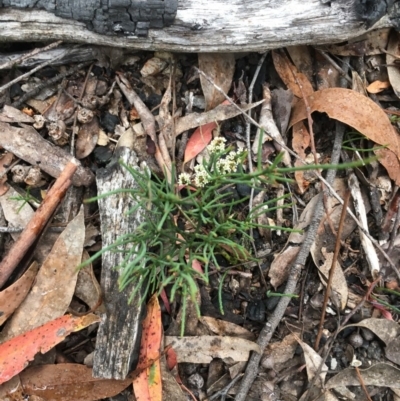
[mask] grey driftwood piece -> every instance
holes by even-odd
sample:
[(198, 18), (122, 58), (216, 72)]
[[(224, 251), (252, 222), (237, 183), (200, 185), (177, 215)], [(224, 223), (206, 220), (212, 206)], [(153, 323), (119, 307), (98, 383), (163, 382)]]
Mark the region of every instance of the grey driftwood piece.
[[(112, 379), (124, 379), (132, 368), (137, 362), (141, 337), (141, 322), (143, 317), (144, 307), (139, 303), (140, 293), (128, 304), (135, 282), (128, 285), (123, 291), (119, 291), (118, 281), (120, 276), (120, 271), (116, 268), (121, 262), (123, 258), (123, 253), (106, 251), (102, 256), (102, 265), (101, 284), (106, 312), (102, 316), (97, 336), (93, 370), (93, 377)], [(103, 248), (112, 244), (122, 235), (134, 231), (141, 223), (145, 217), (143, 209), (131, 214), (127, 214), (128, 210), (133, 207), (135, 203), (132, 197), (125, 193), (111, 195), (98, 200), (100, 216)], [(124, 146), (116, 150), (113, 160), (106, 168), (98, 171), (96, 179), (98, 188), (98, 195), (122, 188), (131, 188), (137, 185), (130, 173), (117, 162), (121, 160), (129, 165), (137, 167), (137, 157), (135, 152)]]
[[(88, 30), (86, 24), (70, 19), (63, 19), (49, 12), (35, 9), (26, 10), (7, 8), (0, 9), (0, 41), (38, 41), (61, 40), (79, 43), (89, 43), (114, 47), (185, 52), (233, 52), (264, 51), (268, 49), (304, 44), (316, 45), (339, 42), (358, 37), (373, 28), (399, 27), (399, 2), (392, 0), (247, 0), (178, 0), (178, 7), (176, 17), (171, 26), (160, 29), (149, 29), (148, 37), (100, 35), (93, 31)], [(47, 0), (41, 0), (37, 2), (45, 4)], [(18, 3), (24, 0), (13, 0)]]

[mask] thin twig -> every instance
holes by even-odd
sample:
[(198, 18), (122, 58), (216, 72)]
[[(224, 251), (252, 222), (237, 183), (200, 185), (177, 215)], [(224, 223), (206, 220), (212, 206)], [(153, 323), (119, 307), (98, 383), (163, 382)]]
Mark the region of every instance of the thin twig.
[[(253, 78), (249, 87), (249, 94), (248, 99), (250, 105), (253, 99), (253, 91), (255, 83), (257, 79), (262, 66), (268, 53), (268, 51), (261, 56), (259, 61), (255, 72)], [(247, 119), (246, 124), (246, 145), (248, 153), (248, 164), (249, 172), (252, 173), (253, 169), (251, 141), (251, 134), (250, 123)], [(254, 185), (252, 185), (250, 194), (249, 205), (249, 214), (251, 217), (253, 207), (254, 195)], [(253, 238), (253, 227), (250, 227), (249, 233), (250, 235), (252, 248), (255, 256), (257, 256), (257, 250)], [(260, 277), (263, 285), (266, 289), (266, 284), (265, 280), (260, 264), (257, 262), (259, 269)], [(250, 109), (247, 114), (251, 117), (252, 110)]]
[(11, 60), (0, 65), (0, 70), (7, 69), (9, 69), (17, 65), (23, 61), (32, 57), (40, 53), (42, 53), (52, 49), (58, 47), (63, 41), (60, 40), (52, 43), (42, 48), (37, 48), (17, 58), (18, 59)]
[(24, 79), (30, 76), (39, 70), (54, 62), (56, 60), (60, 59), (65, 56), (68, 52), (64, 52), (50, 60), (48, 60), (38, 65), (38, 66), (19, 76), (13, 80), (10, 81), (1, 87), (0, 88), (0, 94), (10, 87), (14, 84), (19, 82)]
[(363, 390), (368, 401), (372, 401), (372, 400), (365, 385), (365, 383), (363, 379), (360, 371), (358, 367), (356, 366), (355, 368), (356, 374), (360, 383), (361, 387)]
[(329, 298), (334, 275), (341, 243), (341, 235), (343, 230), (345, 217), (351, 193), (348, 190), (345, 197), (338, 228), (334, 253), (332, 260), (332, 264), (329, 273), (328, 281), (326, 287), (324, 299), (323, 303), (317, 337), (316, 338), (314, 349), (318, 351), (320, 340), (322, 336), (322, 332), (325, 319), (326, 311), (327, 306)]
[(66, 77), (70, 75), (92, 63), (92, 61), (88, 61), (79, 64), (69, 70), (50, 79), (37, 86), (32, 90), (26, 93), (20, 98), (12, 104), (13, 107), (18, 108), (26, 101), (36, 95), (42, 90), (62, 80)]

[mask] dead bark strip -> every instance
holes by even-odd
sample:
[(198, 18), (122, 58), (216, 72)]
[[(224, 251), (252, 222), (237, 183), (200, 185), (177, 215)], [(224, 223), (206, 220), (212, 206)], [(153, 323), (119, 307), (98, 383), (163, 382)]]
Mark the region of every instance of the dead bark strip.
[[(102, 271), (101, 282), (106, 312), (103, 314), (97, 336), (93, 370), (93, 376), (110, 379), (124, 379), (132, 368), (137, 362), (141, 337), (141, 321), (143, 316), (144, 308), (140, 301), (141, 291), (136, 295), (129, 305), (128, 301), (137, 283), (133, 282), (120, 292), (119, 281), (121, 272), (118, 268), (125, 255), (121, 252), (123, 247), (118, 247), (119, 252), (106, 251), (102, 254)], [(137, 212), (128, 214), (129, 210), (135, 205), (134, 199), (125, 193), (117, 193), (98, 200), (100, 214), (103, 248), (110, 246), (120, 237), (125, 234), (132, 233), (144, 221), (144, 211), (139, 208)], [(117, 149), (113, 160), (107, 168), (99, 170), (96, 178), (99, 196), (114, 190), (131, 188), (138, 185), (127, 169), (118, 164), (119, 159), (128, 165), (133, 167), (137, 166), (137, 157), (133, 150), (123, 147)]]
[[(176, 18), (171, 26), (160, 29), (149, 29), (148, 37), (139, 37), (134, 35), (122, 36), (106, 36), (88, 30), (84, 22), (61, 18), (47, 11), (32, 9), (26, 10), (7, 8), (0, 9), (0, 41), (36, 41), (63, 40), (67, 42), (87, 43), (117, 47), (151, 50), (163, 50), (183, 52), (237, 52), (258, 51), (301, 44), (325, 44), (343, 41), (360, 36), (372, 27), (377, 28), (398, 26), (400, 18), (399, 6), (386, 7), (389, 1), (377, 0), (364, 4), (358, 0), (269, 0), (179, 0)], [(372, 5), (371, 10), (365, 9), (368, 5)]]

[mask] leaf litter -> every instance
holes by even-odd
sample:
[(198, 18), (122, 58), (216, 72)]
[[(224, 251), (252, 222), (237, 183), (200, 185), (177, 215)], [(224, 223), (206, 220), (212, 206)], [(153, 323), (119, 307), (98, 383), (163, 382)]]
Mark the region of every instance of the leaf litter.
[[(91, 255), (101, 249), (100, 224), (94, 216), (94, 225), (100, 228), (85, 238), (85, 226), (78, 199), (68, 213), (77, 220), (61, 225), (63, 232), (42, 264), (33, 284), (33, 267), (0, 293), (3, 299), (14, 298), (3, 309), (2, 347), (15, 340), (19, 345), (19, 364), (6, 374), (6, 380), (17, 374), (26, 394), (61, 400), (106, 398), (118, 394), (133, 382), (140, 399), (159, 399), (170, 396), (180, 399), (188, 391), (199, 400), (228, 386), (230, 381), (239, 379), (251, 352), (262, 358), (260, 379), (254, 383), (248, 399), (263, 399), (274, 392), (284, 399), (304, 399), (313, 396), (331, 400), (346, 396), (361, 399), (361, 379), (369, 392), (387, 400), (388, 392), (378, 388), (398, 389), (398, 369), (389, 363), (398, 364), (397, 321), (386, 320), (399, 297), (397, 275), (391, 271), (384, 258), (379, 259), (384, 277), (391, 277), (389, 292), (382, 286), (370, 293), (353, 321), (336, 334), (338, 316), (346, 315), (362, 301), (374, 277), (364, 268), (369, 256), (354, 220), (348, 217), (340, 233), (340, 254), (337, 260), (332, 259), (339, 228), (340, 203), (325, 192), (323, 219), (316, 229), (317, 236), (310, 249), (309, 267), (292, 294), (284, 294), (284, 286), (310, 228), (322, 188), (311, 172), (299, 170), (286, 172), (287, 183), (271, 186), (255, 194), (235, 181), (228, 189), (233, 197), (259, 197), (249, 206), (259, 211), (256, 220), (260, 226), (252, 234), (245, 260), (236, 257), (228, 246), (218, 257), (224, 259), (221, 270), (211, 269), (208, 283), (197, 280), (201, 318), (192, 299), (182, 311), (179, 300), (169, 305), (171, 295), (166, 285), (162, 297), (168, 306), (168, 313), (158, 307), (154, 297), (148, 307), (142, 338), (148, 348), (146, 359), (142, 348), (138, 377), (119, 381), (91, 378), (91, 368), (79, 363), (25, 367), (36, 352), (53, 348), (57, 341), (44, 338), (42, 343), (28, 351), (20, 333), (38, 333), (53, 322), (79, 322), (80, 318), (63, 315), (69, 307), (82, 309), (81, 301), (101, 315), (107, 307), (107, 298), (103, 299), (97, 280), (99, 266), (95, 264), (77, 275), (76, 266), (80, 263), (84, 246)], [(338, 75), (330, 73), (330, 64), (302, 45), (285, 50), (274, 50), (260, 67), (260, 83), (255, 86), (257, 102), (246, 104), (245, 97), (259, 59), (259, 55), (208, 54), (177, 56), (156, 53), (152, 59), (141, 55), (128, 67), (123, 65), (115, 79), (103, 74), (99, 64), (85, 84), (79, 75), (72, 78), (61, 95), (52, 90), (49, 98), (30, 100), (31, 110), (4, 106), (0, 114), (1, 128), (0, 145), (9, 152), (4, 155), (1, 204), (9, 227), (23, 228), (32, 214), (23, 215), (23, 209), (29, 210), (28, 201), (18, 210), (23, 201), (11, 201), (9, 196), (20, 197), (6, 181), (10, 162), (34, 166), (45, 173), (40, 176), (41, 187), (48, 185), (72, 157), (61, 146), (75, 141), (75, 157), (81, 161), (73, 178), (74, 185), (88, 187), (94, 178), (93, 171), (110, 160), (117, 144), (129, 146), (143, 139), (137, 156), (161, 176), (163, 171), (171, 181), (174, 162), (190, 174), (196, 165), (195, 159), (217, 134), (227, 139), (229, 146), (236, 150), (248, 147), (249, 154), (239, 167), (248, 170), (248, 157), (258, 164), (258, 146), (270, 136), (274, 143), (272, 150), (263, 145), (262, 163), (268, 165), (283, 148), (283, 165), (302, 167), (317, 160), (322, 164), (329, 164), (334, 132), (332, 119), (348, 125), (345, 150), (353, 161), (377, 154), (379, 163), (359, 167), (356, 174), (361, 183), (358, 199), (365, 207), (361, 216), (372, 236), (380, 240), (390, 256), (397, 257), (398, 225), (393, 227), (399, 206), (370, 195), (379, 191), (378, 178), (387, 173), (394, 184), (399, 185), (400, 145), (395, 116), (397, 97), (397, 69), (388, 67), (388, 76), (376, 74), (365, 77), (353, 70), (353, 88), (338, 88)], [(394, 64), (399, 35), (381, 31), (345, 45), (324, 46), (324, 50), (343, 57), (364, 55), (379, 56), (387, 44), (386, 64)], [(261, 327), (276, 314), (282, 300), (289, 300), (284, 323), (277, 325), (277, 336), (265, 348), (256, 343)], [(320, 313), (327, 314), (322, 334), (324, 342), (336, 341), (328, 355), (313, 349)], [(161, 341), (173, 345), (167, 359), (174, 354), (181, 371), (179, 375), (167, 371)], [(328, 309), (321, 311), (321, 301), (332, 262), (336, 267)], [(334, 189), (343, 197), (348, 188), (347, 172), (341, 170), (334, 182)], [(292, 205), (277, 214), (275, 198), (282, 189)], [(391, 216), (392, 229), (381, 229), (378, 210)], [(250, 111), (262, 128), (247, 130), (245, 113)], [(203, 97), (191, 113), (190, 96), (179, 93), (182, 86), (194, 96)], [(182, 220), (185, 210), (176, 220), (183, 230), (194, 230), (196, 225)], [(366, 96), (367, 92), (375, 94), (381, 102), (390, 102), (386, 111)], [(272, 227), (278, 219), (283, 226), (300, 230), (287, 234)], [(187, 330), (184, 337), (178, 337), (177, 325), (186, 320)], [(292, 158), (282, 145), (288, 142), (300, 158)], [(212, 367), (217, 361), (223, 369), (211, 381)], [(196, 65), (213, 81), (190, 71)], [(230, 219), (240, 218), (246, 210), (233, 210)], [(233, 398), (238, 391), (237, 383), (226, 390)], [(258, 206), (265, 198), (274, 200), (268, 208)], [(362, 363), (361, 369), (350, 367), (353, 357)], [(238, 108), (226, 100), (220, 89), (238, 103)], [(267, 249), (256, 261), (248, 258), (255, 250), (260, 254)], [(304, 385), (315, 379), (314, 387), (304, 392)], [(95, 350), (92, 345), (81, 352), (87, 356)], [(163, 337), (161, 316), (168, 318)], [(124, 97), (135, 109), (124, 109)], [(197, 271), (204, 273), (201, 261), (196, 261)], [(199, 364), (207, 364), (209, 371), (199, 369)], [(157, 341), (146, 341), (157, 332)], [(63, 330), (62, 341), (72, 329)], [(58, 345), (57, 349), (68, 352), (68, 347)], [(2, 364), (8, 361), (10, 355), (2, 356)], [(146, 327), (146, 319), (152, 319), (152, 326)], [(312, 154), (313, 140), (318, 154)], [(278, 92), (284, 88), (291, 97)], [(94, 340), (96, 331), (87, 333)], [(306, 126), (311, 116), (313, 127)], [(176, 371), (176, 363), (168, 366)]]

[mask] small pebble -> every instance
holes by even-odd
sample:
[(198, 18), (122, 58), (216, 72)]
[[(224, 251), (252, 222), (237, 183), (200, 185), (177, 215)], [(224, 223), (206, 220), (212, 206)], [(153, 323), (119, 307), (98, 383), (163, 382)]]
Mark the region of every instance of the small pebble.
[(360, 331), (363, 338), (367, 341), (371, 341), (373, 340), (375, 336), (373, 332), (370, 330), (366, 328), (361, 328)]
[(349, 344), (353, 346), (355, 349), (360, 347), (363, 343), (363, 339), (361, 335), (359, 333), (355, 332), (349, 336), (347, 340)]
[(194, 373), (196, 374), (192, 374), (188, 379), (189, 384), (193, 387), (199, 389), (201, 389), (204, 385), (204, 378), (198, 373)]

